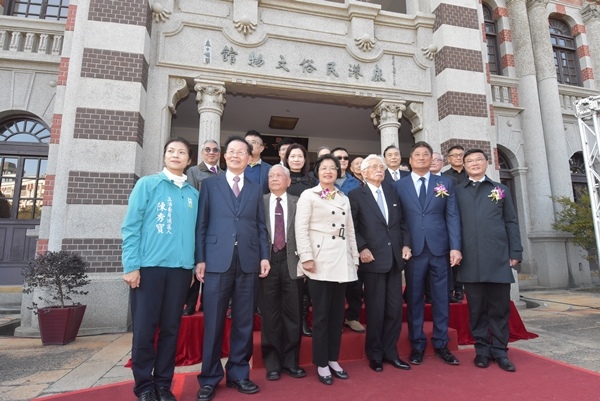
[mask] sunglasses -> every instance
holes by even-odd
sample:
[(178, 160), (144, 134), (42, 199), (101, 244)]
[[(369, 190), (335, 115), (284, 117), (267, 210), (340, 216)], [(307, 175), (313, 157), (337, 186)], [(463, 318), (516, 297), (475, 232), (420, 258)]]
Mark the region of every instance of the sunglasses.
[(205, 153), (219, 153), (220, 151), (220, 149), (215, 147), (213, 148), (207, 147), (203, 149)]
[(347, 156), (337, 156), (336, 158), (341, 161), (342, 160), (344, 160), (348, 161), (349, 159), (349, 157)]

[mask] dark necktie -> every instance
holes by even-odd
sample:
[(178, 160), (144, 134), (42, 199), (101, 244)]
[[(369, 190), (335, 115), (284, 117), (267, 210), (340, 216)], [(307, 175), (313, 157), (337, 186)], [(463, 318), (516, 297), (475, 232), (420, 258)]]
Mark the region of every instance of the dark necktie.
[(422, 207), (424, 207), (426, 198), (426, 187), (425, 185), (426, 181), (425, 177), (420, 177), (421, 185), (419, 193), (419, 200)]
[(210, 167), (209, 169), (212, 173), (217, 174), (217, 171), (215, 166)]
[(238, 197), (240, 192), (239, 186), (238, 184), (240, 180), (240, 177), (238, 176), (234, 176), (233, 179), (234, 182), (233, 187), (233, 191), (235, 196)]
[(277, 203), (275, 209), (275, 221), (274, 232), (273, 251), (277, 252), (281, 250), (285, 247), (285, 234), (284, 215), (283, 208), (281, 204), (281, 197), (276, 197)]

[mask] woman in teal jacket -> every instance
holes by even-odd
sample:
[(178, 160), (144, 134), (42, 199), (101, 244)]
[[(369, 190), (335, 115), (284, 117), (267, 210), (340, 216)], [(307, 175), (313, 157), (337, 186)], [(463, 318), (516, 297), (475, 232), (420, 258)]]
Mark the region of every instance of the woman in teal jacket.
[[(134, 392), (140, 401), (177, 401), (170, 389), (174, 372), (177, 340), (186, 292), (192, 282), (194, 263), (195, 228), (198, 206), (198, 191), (186, 182), (185, 169), (191, 162), (191, 147), (189, 142), (181, 138), (173, 138), (166, 143), (164, 149), (164, 166), (163, 172), (141, 178), (136, 184), (130, 196), (127, 212), (122, 227), (122, 259), (124, 271), (124, 281), (131, 287), (130, 297), (133, 326), (132, 367), (134, 378)], [(159, 327), (157, 346), (154, 346), (154, 334)]]

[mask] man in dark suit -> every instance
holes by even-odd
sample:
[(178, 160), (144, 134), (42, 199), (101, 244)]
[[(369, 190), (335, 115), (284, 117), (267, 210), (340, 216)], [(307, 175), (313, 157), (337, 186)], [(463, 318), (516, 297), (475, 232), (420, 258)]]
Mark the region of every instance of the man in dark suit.
[(298, 197), (285, 193), (291, 184), (290, 171), (279, 163), (271, 168), (269, 174), (269, 184), (270, 194), (264, 195), (265, 217), (271, 245), (270, 270), (269, 275), (260, 281), (259, 290), (259, 305), (261, 313), (261, 346), (262, 356), (267, 373), (266, 380), (279, 380), (281, 371), (294, 378), (306, 377), (305, 371), (299, 367), (299, 354), (301, 337), (302, 297), (303, 277), (297, 274), (298, 257), (296, 251), (295, 228), (295, 214)]
[(367, 319), (365, 348), (371, 369), (377, 372), (383, 371), (382, 361), (388, 362), (395, 368), (407, 370), (411, 367), (399, 358), (397, 345), (401, 330), (403, 305), (402, 294), (402, 271), (404, 267), (404, 261), (411, 257), (411, 248), (410, 234), (402, 216), (401, 206), (397, 195), (392, 188), (382, 185), (385, 173), (385, 164), (382, 158), (376, 155), (368, 155), (361, 164), (361, 173), (367, 185), (350, 191), (349, 197), (356, 236), (357, 246), (360, 253), (359, 273), (364, 281), (364, 295)]
[(452, 266), (459, 264), (461, 259), (461, 237), (459, 212), (455, 197), (453, 183), (450, 178), (431, 175), (430, 170), (433, 151), (428, 143), (422, 141), (414, 144), (411, 150), (410, 159), (412, 170), (410, 175), (398, 181), (393, 185), (401, 201), (403, 215), (408, 225), (412, 241), (412, 256), (406, 267), (406, 282), (409, 334), (412, 350), (409, 357), (410, 362), (414, 364), (422, 364), (427, 341), (423, 330), (424, 314), (424, 291), (426, 274), (430, 274), (433, 322), (434, 328), (432, 339), (435, 354), (448, 364), (458, 365), (460, 361), (447, 349), (449, 310), (448, 283), (448, 255)]
[(202, 180), (196, 234), (196, 276), (204, 285), (204, 334), (202, 370), (198, 377), (200, 388), (197, 397), (199, 401), (214, 399), (217, 386), (224, 376), (223, 368), (220, 362), (224, 324), (230, 298), (232, 323), (230, 342), (230, 354), (225, 368), (227, 372), (226, 385), (246, 394), (256, 393), (260, 388), (249, 379), (249, 363), (253, 349), (253, 324), (258, 295), (259, 279), (267, 276), (270, 268), (267, 233), (261, 187), (243, 176), (253, 147), (240, 137), (230, 137), (225, 146), (226, 173)]
[(252, 153), (245, 171), (246, 178), (260, 185), (264, 194), (269, 194), (268, 181), (268, 173), (271, 165), (265, 162), (261, 158), (261, 154), (265, 148), (264, 139), (260, 133), (254, 130), (250, 130), (245, 134), (245, 139), (252, 147)]
[(490, 180), (485, 174), (488, 164), (488, 156), (481, 149), (471, 149), (465, 153), (464, 160), (469, 180), (457, 186), (456, 195), (461, 216), (463, 245), (463, 258), (458, 271), (458, 280), (464, 283), (468, 298), (471, 332), (476, 342), (475, 347), (476, 355), (474, 362), (477, 367), (484, 368), (488, 367), (490, 359), (494, 359), (502, 370), (513, 372), (517, 369), (507, 356), (507, 346), (509, 338), (510, 284), (515, 281), (511, 268), (517, 265), (522, 258), (522, 248), (516, 213), (508, 188), (504, 185)]
[[(193, 186), (199, 191), (203, 179), (219, 174), (224, 172), (218, 165), (220, 157), (220, 146), (215, 140), (209, 139), (201, 145), (200, 153), (202, 161), (198, 165), (190, 167), (186, 172), (187, 178), (187, 182)], [(189, 289), (186, 298), (186, 305), (183, 314), (185, 316), (194, 314), (199, 295), (201, 284), (197, 279)], [(200, 311), (204, 307), (200, 305)]]
[(383, 154), (387, 167), (385, 173), (384, 183), (387, 185), (391, 185), (395, 182), (406, 176), (410, 175), (411, 172), (400, 169), (401, 164), (402, 160), (401, 154), (399, 148), (394, 145), (389, 145), (391, 146), (386, 147)]

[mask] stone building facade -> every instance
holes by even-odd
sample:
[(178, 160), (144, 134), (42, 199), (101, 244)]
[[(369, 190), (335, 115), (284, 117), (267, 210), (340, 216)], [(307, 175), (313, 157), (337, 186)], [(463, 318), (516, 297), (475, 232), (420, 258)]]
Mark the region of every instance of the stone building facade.
[[(210, 138), (222, 143), (229, 135), (260, 127), (242, 125), (242, 115), (268, 115), (281, 104), (307, 104), (322, 129), (289, 132), (274, 128), (258, 129), (272, 137), (295, 136), (307, 139), (311, 156), (322, 145), (345, 146), (352, 155), (379, 153), (388, 145), (397, 144), (405, 156), (413, 142), (424, 140), (443, 153), (454, 144), (485, 149), (490, 154), (490, 175), (509, 184), (515, 197), (525, 250), (519, 286), (565, 287), (594, 281), (583, 251), (571, 244), (567, 236), (551, 229), (557, 209), (550, 196), (573, 196), (573, 177), (581, 147), (572, 101), (600, 93), (600, 3), (583, 0), (504, 0), (477, 2), (462, 0), (331, 0), (58, 0), (42, 9), (25, 0), (0, 0), (0, 147), (3, 168), (2, 185), (13, 190), (6, 197), (12, 209), (0, 224), (4, 243), (0, 268), (0, 285), (19, 285), (18, 265), (36, 252), (65, 249), (79, 252), (89, 261), (92, 278), (82, 333), (115, 332), (129, 327), (127, 288), (121, 280), (120, 227), (128, 195), (137, 179), (162, 168), (162, 146), (170, 136), (184, 136), (197, 145)], [(23, 321), (17, 335), (35, 335), (37, 322), (25, 308), (28, 299), (24, 298)], [(370, 129), (334, 132), (358, 116)], [(33, 194), (16, 193), (26, 183), (33, 183)]]

